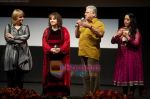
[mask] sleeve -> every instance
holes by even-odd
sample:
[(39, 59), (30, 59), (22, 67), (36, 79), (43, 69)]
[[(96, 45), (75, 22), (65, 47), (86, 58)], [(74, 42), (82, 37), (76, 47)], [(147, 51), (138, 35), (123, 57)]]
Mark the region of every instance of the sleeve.
[(51, 48), (53, 48), (48, 44), (47, 40), (48, 34), (48, 29), (46, 29), (43, 34), (42, 41), (43, 50), (45, 54), (49, 53)]
[(122, 43), (122, 39), (121, 41), (120, 36), (114, 36), (116, 37), (112, 37), (111, 42), (113, 44), (117, 43), (118, 44)]
[(135, 35), (135, 37), (131, 36), (130, 37), (129, 42), (128, 40), (128, 44), (132, 45), (136, 47), (140, 45), (141, 41), (141, 35), (139, 31), (137, 31)]
[(10, 39), (6, 38), (6, 33), (10, 33), (11, 29), (11, 26), (7, 25), (6, 27), (5, 25), (4, 35), (4, 39), (5, 37), (6, 42), (11, 43), (13, 43), (13, 39)]
[(64, 29), (62, 30), (64, 34), (64, 41), (61, 47), (60, 46), (60, 51), (64, 54), (66, 54), (70, 52), (70, 36), (68, 30), (66, 28), (62, 28)]
[(105, 30), (105, 26), (103, 22), (99, 21), (98, 21), (94, 24), (96, 25), (91, 25), (95, 28), (99, 30), (97, 31), (99, 31), (101, 36), (99, 38), (96, 34), (96, 37), (95, 35), (96, 39), (102, 38), (104, 36)]
[(11, 27), (7, 25), (5, 28), (4, 35), (6, 41), (10, 43), (14, 43), (19, 44), (24, 42), (28, 40), (30, 36), (30, 32), (29, 27), (28, 25), (22, 26), (23, 33), (22, 34), (24, 35), (16, 35), (14, 38), (14, 39), (9, 38), (11, 39), (7, 39), (5, 35), (7, 34), (5, 33), (10, 33), (11, 29)]
[(101, 34), (102, 32), (104, 36), (105, 30), (105, 26), (103, 22), (100, 22), (99, 26), (98, 29), (99, 27)]
[[(22, 28), (24, 33), (22, 34), (24, 35), (21, 35), (17, 36), (19, 35), (15, 36), (14, 40), (19, 40), (24, 41), (28, 40), (30, 36), (30, 33), (29, 26), (27, 25), (24, 26), (26, 27), (22, 26)], [(24, 28), (25, 28), (25, 29), (24, 30)]]
[[(122, 43), (122, 41), (119, 35), (115, 35), (117, 36), (113, 36), (111, 40), (112, 45), (113, 44), (117, 43), (118, 44)], [(121, 31), (121, 30), (120, 28), (117, 32), (117, 33)]]
[[(98, 31), (98, 35), (96, 32), (96, 35), (92, 35), (93, 39), (100, 40), (102, 40), (100, 39), (104, 36), (105, 30), (105, 26), (103, 22), (99, 21), (98, 21), (90, 26), (94, 27), (96, 30), (97, 33)], [(98, 36), (99, 35), (101, 36)]]

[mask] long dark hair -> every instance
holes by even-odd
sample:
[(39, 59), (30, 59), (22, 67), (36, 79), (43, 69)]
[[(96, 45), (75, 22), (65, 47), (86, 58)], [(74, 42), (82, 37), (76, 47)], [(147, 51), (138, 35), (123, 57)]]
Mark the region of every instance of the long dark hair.
[(125, 15), (128, 15), (130, 19), (130, 26), (129, 31), (131, 35), (135, 36), (136, 33), (138, 28), (137, 27), (137, 23), (135, 15), (132, 13), (128, 13)]

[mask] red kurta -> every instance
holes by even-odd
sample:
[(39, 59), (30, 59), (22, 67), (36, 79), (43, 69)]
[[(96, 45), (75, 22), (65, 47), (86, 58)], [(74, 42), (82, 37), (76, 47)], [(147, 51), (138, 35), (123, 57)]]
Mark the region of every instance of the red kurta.
[(142, 54), (142, 44), (141, 46), (142, 38), (140, 32), (137, 31), (135, 35), (135, 37), (131, 36), (130, 35), (130, 39), (126, 44), (126, 46), (124, 42), (122, 42), (121, 38), (118, 36), (116, 36), (112, 38), (112, 42), (113, 44), (117, 43), (118, 45), (118, 51), (116, 60), (115, 64), (114, 79), (114, 84), (118, 86), (126, 86), (130, 85), (128, 86), (139, 85), (144, 85), (143, 73), (143, 69)]
[(43, 84), (44, 94), (47, 95), (51, 95), (55, 96), (64, 95), (69, 95), (70, 93), (70, 36), (68, 30), (64, 27), (62, 27), (60, 31), (62, 32), (59, 32), (63, 34), (64, 35), (60, 37), (63, 37), (63, 39), (59, 45), (60, 50), (60, 54), (62, 54), (65, 56), (62, 59), (63, 65), (65, 70), (63, 76), (60, 78), (58, 78), (52, 75), (49, 70), (49, 61), (51, 60), (49, 56), (49, 55), (51, 52), (50, 53), (50, 49), (53, 48), (54, 44), (55, 44), (55, 40), (53, 39), (54, 40), (49, 40), (50, 29), (49, 27), (45, 29), (42, 40), (43, 52), (44, 52), (43, 67), (43, 79), (42, 86)]

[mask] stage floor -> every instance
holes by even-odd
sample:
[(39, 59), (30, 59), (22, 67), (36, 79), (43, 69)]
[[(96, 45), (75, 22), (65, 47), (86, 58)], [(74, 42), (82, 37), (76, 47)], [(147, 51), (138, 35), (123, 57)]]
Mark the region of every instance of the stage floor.
[[(71, 96), (82, 96), (83, 89), (82, 84), (71, 84)], [(42, 93), (42, 88), (41, 83), (24, 83), (24, 88), (36, 90), (35, 91), (40, 94)], [(138, 93), (138, 89), (136, 89), (135, 95), (135, 99), (150, 99), (150, 89), (148, 88), (146, 88), (146, 96), (144, 97), (139, 97)], [(121, 89), (122, 88), (113, 86), (107, 85), (101, 85), (100, 88), (102, 90), (114, 90), (121, 91)], [(7, 86), (5, 82), (0, 82), (0, 88), (6, 87)]]

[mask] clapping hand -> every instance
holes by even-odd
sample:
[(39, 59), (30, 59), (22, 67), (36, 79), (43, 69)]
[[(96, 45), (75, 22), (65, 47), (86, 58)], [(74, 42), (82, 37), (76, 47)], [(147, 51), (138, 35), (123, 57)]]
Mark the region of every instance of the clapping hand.
[(51, 48), (51, 50), (50, 51), (54, 54), (56, 54), (60, 52), (60, 48)]
[(89, 21), (84, 20), (86, 19), (82, 20), (81, 19), (77, 21), (78, 26), (88, 28), (92, 26), (87, 22)]
[(118, 30), (117, 32), (114, 36), (114, 37), (117, 36), (122, 36), (123, 32), (123, 29)]

